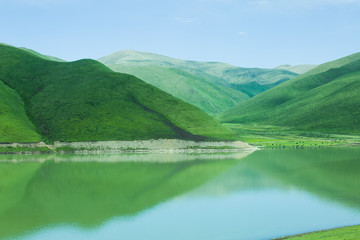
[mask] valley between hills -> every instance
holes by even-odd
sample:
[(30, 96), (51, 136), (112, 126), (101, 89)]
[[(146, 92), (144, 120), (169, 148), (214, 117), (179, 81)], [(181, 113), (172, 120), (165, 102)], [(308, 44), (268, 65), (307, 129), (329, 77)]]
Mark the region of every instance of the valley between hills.
[[(0, 44), (0, 143), (31, 143), (44, 142), (50, 145), (55, 142), (125, 141), (159, 139), (178, 139), (196, 141), (228, 141), (241, 140), (257, 146), (276, 148), (297, 148), (352, 144), (359, 143), (360, 127), (360, 53), (355, 54), (317, 66), (308, 64), (294, 66), (284, 65), (271, 69), (235, 67), (229, 64), (217, 62), (201, 62), (182, 60), (156, 54), (126, 50), (117, 52), (96, 60), (86, 59), (68, 62), (55, 57), (43, 55), (33, 50)], [(18, 148), (1, 147), (1, 152), (19, 152)], [(37, 150), (44, 151), (41, 146), (37, 146)]]

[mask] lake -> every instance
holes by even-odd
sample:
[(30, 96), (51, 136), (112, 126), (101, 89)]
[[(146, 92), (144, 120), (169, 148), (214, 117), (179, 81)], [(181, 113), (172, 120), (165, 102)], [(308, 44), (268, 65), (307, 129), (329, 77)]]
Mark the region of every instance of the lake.
[(309, 149), (293, 150), (262, 150), (251, 153), (228, 153), (124, 154), (78, 155), (71, 154), (57, 155), (0, 155), (0, 239), (65, 239), (69, 240), (90, 239), (165, 239), (227, 240), (244, 239), (269, 239), (281, 236), (349, 225), (360, 224), (360, 148), (356, 147), (340, 148)]

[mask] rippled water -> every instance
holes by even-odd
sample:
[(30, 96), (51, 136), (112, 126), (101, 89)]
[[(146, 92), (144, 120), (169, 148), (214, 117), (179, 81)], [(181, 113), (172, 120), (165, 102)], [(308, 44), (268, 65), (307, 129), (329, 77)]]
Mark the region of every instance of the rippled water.
[(95, 155), (0, 155), (0, 239), (165, 239), (247, 239), (265, 239), (298, 233), (360, 223), (360, 148), (331, 148), (312, 150), (263, 150), (252, 153), (184, 154), (117, 154)]

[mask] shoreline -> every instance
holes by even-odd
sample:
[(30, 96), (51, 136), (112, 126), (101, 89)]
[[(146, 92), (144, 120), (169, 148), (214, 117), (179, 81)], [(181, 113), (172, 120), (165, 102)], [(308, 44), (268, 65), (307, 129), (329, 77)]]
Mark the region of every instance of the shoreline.
[(123, 141), (105, 141), (83, 142), (61, 142), (57, 141), (52, 144), (47, 144), (43, 142), (35, 143), (0, 143), (0, 154), (34, 154), (69, 153), (95, 153), (99, 154), (106, 153), (204, 153), (227, 152), (252, 151), (260, 150), (259, 148), (242, 141), (196, 141), (173, 139), (159, 139), (155, 140), (145, 140)]
[(330, 239), (336, 239), (340, 240), (342, 239), (346, 239), (347, 234), (352, 231), (357, 233), (360, 229), (360, 225), (348, 225), (350, 226), (345, 226), (337, 227), (329, 229), (326, 229), (314, 231), (292, 235), (282, 237), (272, 238), (272, 240), (278, 240), (305, 239), (315, 239), (319, 238), (324, 239), (322, 238), (333, 237)]

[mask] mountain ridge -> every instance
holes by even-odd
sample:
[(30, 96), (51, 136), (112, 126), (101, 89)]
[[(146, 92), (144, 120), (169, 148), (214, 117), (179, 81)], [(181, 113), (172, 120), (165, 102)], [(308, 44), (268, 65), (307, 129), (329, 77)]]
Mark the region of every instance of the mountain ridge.
[(289, 126), (297, 129), (335, 133), (345, 133), (349, 134), (360, 133), (360, 124), (358, 120), (360, 117), (360, 99), (358, 93), (360, 89), (360, 53), (356, 53), (343, 58), (319, 65), (319, 66), (297, 77), (275, 87), (225, 112), (220, 118), (222, 122), (244, 123)]
[(114, 72), (104, 65), (97, 61), (89, 59), (84, 59), (72, 62), (56, 62), (36, 56), (32, 53), (10, 46), (0, 45), (0, 78), (2, 82), (16, 91), (23, 99), (26, 112), (39, 133), (46, 139), (52, 141), (86, 141), (109, 140), (133, 140), (167, 138), (192, 139), (218, 139), (231, 137), (232, 133), (212, 118), (195, 107), (184, 102), (150, 85), (131, 75)]
[[(128, 73), (139, 77), (143, 80), (181, 99), (198, 107), (209, 114), (216, 115), (221, 113), (241, 102), (280, 83), (298, 75), (298, 74), (285, 70), (279, 69), (243, 68), (220, 62), (202, 62), (178, 59), (162, 55), (132, 50), (124, 50), (113, 53), (98, 60), (103, 63), (115, 71)], [(169, 85), (173, 82), (182, 85), (186, 90), (197, 94), (196, 100), (189, 95), (183, 95), (184, 89), (169, 89)], [(157, 73), (156, 76), (152, 75), (151, 71), (159, 70), (161, 68), (162, 74)], [(183, 73), (179, 75), (173, 75), (174, 68)], [(185, 72), (193, 76), (188, 75), (187, 79), (182, 78)], [(203, 91), (204, 85), (207, 85), (207, 91)], [(207, 92), (212, 92), (212, 94), (207, 96)], [(231, 91), (231, 98), (227, 97)], [(147, 68), (146, 73), (143, 68)], [(190, 79), (194, 79), (193, 83)]]
[(319, 65), (311, 64), (304, 64), (294, 65), (285, 64), (278, 66), (273, 69), (281, 69), (286, 70), (297, 73), (298, 74), (302, 74), (314, 68)]

